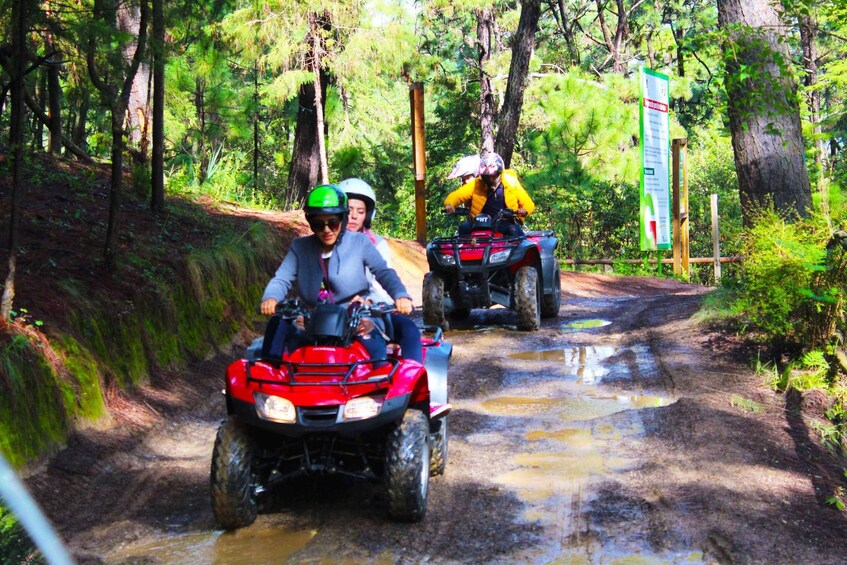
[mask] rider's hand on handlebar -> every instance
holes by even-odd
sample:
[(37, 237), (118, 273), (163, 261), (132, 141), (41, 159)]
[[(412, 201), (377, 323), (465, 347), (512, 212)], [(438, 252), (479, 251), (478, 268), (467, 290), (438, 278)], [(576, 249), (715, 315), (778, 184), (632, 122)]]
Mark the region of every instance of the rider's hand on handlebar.
[(364, 337), (371, 333), (374, 329), (375, 325), (372, 319), (368, 318), (362, 318), (359, 323), (357, 329), (357, 335)]
[(451, 205), (445, 205), (444, 208), (444, 212), (448, 214), (453, 214), (455, 211), (455, 207)]
[(278, 302), (275, 298), (269, 298), (261, 302), (260, 309), (261, 314), (269, 316), (273, 315), (275, 312), (275, 308)]
[(301, 331), (305, 331), (305, 317), (302, 315), (296, 317), (293, 323), (295, 327), (299, 330)]
[(519, 207), (516, 212), (516, 215), (521, 218), (524, 218), (528, 216), (528, 212), (525, 208), (521, 207)]
[(411, 299), (407, 298), (399, 298), (395, 300), (395, 306), (398, 313), (407, 315), (411, 313), (413, 309), (413, 303)]

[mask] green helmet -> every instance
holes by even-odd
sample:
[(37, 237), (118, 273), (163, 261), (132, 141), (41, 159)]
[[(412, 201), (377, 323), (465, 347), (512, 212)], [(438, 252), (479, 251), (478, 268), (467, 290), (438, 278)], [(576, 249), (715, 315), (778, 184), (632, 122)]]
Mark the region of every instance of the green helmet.
[(332, 214), (343, 215), (346, 219), (348, 212), (348, 204), (346, 194), (336, 185), (328, 184), (317, 186), (310, 191), (306, 200), (304, 211), (307, 216), (322, 214)]

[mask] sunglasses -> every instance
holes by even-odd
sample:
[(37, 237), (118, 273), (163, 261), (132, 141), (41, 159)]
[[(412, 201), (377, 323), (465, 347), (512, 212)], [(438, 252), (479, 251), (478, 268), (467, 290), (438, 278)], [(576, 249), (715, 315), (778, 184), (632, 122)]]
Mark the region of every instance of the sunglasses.
[(332, 218), (328, 220), (313, 219), (309, 221), (309, 225), (314, 232), (322, 232), (327, 226), (331, 231), (335, 231), (339, 229), (341, 225), (341, 220), (336, 218)]

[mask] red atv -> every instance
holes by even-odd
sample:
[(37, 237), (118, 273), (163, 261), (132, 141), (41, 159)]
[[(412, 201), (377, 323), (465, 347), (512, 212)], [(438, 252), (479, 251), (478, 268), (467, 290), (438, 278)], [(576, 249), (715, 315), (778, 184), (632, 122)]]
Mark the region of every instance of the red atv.
[(211, 499), (215, 518), (222, 527), (230, 530), (249, 525), (256, 519), (258, 497), (278, 482), (298, 475), (338, 473), (386, 482), (390, 516), (403, 521), (419, 521), (426, 512), (429, 477), (444, 473), (447, 457), (447, 367), (453, 346), (443, 341), (440, 328), (424, 328), (424, 365), (402, 358), (402, 352), (390, 344), (387, 359), (373, 362), (362, 344), (354, 339), (360, 318), (384, 316), (395, 309), (388, 305), (357, 306), (320, 305), (310, 312), (294, 299), (278, 304), (277, 312), (288, 321), (305, 315), (308, 344), (279, 359), (261, 359), (261, 337), (253, 342), (244, 358), (232, 363), (227, 369), (225, 394), (228, 417), (219, 426), (211, 464)]
[[(430, 270), (423, 281), (423, 322), (448, 329), (448, 318), (465, 319), (473, 308), (488, 308), (495, 305), (501, 305), (516, 312), (518, 330), (537, 330), (540, 326), (540, 319), (558, 316), (561, 301), (559, 264), (554, 253), (559, 241), (551, 231), (531, 231), (519, 236), (509, 237), (493, 229), (500, 221), (514, 221), (514, 211), (506, 209), (494, 220), (487, 214), (479, 214), (470, 220), (470, 234), (436, 238), (427, 244), (427, 258)], [(458, 217), (469, 215), (469, 209), (462, 207), (457, 209), (451, 214)]]

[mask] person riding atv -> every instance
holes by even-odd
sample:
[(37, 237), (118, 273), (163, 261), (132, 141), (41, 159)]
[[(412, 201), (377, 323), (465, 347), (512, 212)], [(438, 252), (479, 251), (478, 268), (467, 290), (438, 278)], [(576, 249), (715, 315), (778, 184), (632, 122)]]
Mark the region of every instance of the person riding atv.
[[(509, 237), (524, 235), (521, 225), (526, 217), (534, 211), (535, 207), (534, 203), (521, 184), (516, 174), (512, 170), (506, 171), (504, 161), (498, 153), (490, 153), (481, 158), (478, 177), (469, 181), (446, 197), (444, 203), (444, 211), (451, 215), (457, 206), (470, 202), (470, 219), (481, 213), (486, 214), (493, 219), (503, 218), (500, 212), (505, 209), (515, 210), (515, 214), (499, 221), (493, 228)], [(471, 224), (469, 220), (459, 226), (459, 235), (468, 235), (471, 230)]]
[[(364, 302), (369, 297), (370, 283), (365, 272), (370, 271), (395, 302), (397, 312), (408, 315), (413, 310), (411, 297), (394, 270), (390, 268), (365, 234), (345, 231), (349, 211), (347, 195), (336, 185), (322, 185), (314, 188), (307, 196), (304, 211), (313, 234), (295, 239), (275, 275), (265, 289), (260, 308), (262, 314), (273, 315), (266, 330), (263, 356), (281, 358), (284, 352), (296, 349), (303, 341), (303, 321), (297, 320), (292, 324), (274, 314), (277, 303), (284, 299), (292, 288), (303, 302), (310, 307), (323, 303), (346, 305), (352, 302)], [(384, 358), (386, 350), (385, 332), (383, 321), (364, 318), (358, 335), (374, 360)]]

